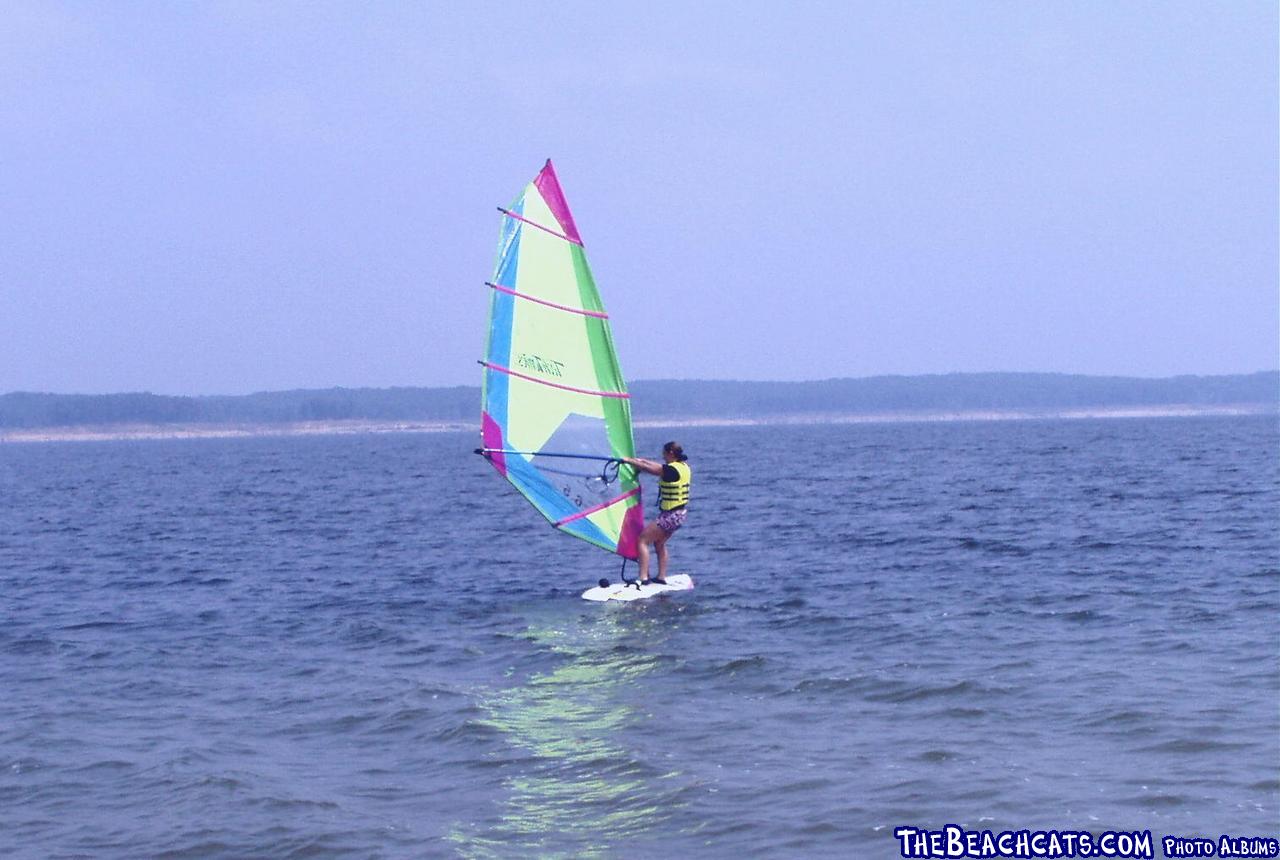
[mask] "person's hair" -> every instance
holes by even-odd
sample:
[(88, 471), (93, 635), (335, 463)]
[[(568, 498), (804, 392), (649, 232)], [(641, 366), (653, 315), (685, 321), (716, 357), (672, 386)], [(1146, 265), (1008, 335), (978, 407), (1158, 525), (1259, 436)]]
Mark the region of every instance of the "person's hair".
[(678, 461), (683, 462), (688, 459), (684, 453), (680, 444), (674, 441), (668, 441), (663, 447), (664, 453), (673, 453)]

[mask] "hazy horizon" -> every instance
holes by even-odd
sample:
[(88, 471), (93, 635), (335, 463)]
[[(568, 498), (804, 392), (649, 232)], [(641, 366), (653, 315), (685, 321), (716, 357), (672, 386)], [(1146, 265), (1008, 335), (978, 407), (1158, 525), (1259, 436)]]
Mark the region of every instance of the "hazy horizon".
[(1040, 372), (1145, 378), (1256, 373), (1280, 368), (1280, 13), (1274, 4), (947, 3), (827, 5), (660, 4), (637, 12), (569, 2), (550, 8), (481, 4), (222, 3), (122, 6), (21, 2), (8, 5), (0, 36), (0, 308), (0, 391), (230, 395), (309, 388), (477, 386), (499, 214), (551, 156), (585, 241), (627, 378), (785, 381), (984, 372)]

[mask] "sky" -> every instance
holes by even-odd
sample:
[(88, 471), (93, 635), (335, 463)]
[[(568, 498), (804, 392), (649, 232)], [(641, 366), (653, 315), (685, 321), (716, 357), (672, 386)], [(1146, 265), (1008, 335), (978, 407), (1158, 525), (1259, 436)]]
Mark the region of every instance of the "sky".
[(0, 16), (0, 392), (231, 394), (294, 388), (478, 385), (499, 213), (551, 157), (583, 237), (627, 377), (775, 380), (983, 371), (1030, 371), (1145, 376), (1252, 372), (1280, 367), (1280, 27), (1276, 3), (1021, 2), (385, 3), (15, 3)]

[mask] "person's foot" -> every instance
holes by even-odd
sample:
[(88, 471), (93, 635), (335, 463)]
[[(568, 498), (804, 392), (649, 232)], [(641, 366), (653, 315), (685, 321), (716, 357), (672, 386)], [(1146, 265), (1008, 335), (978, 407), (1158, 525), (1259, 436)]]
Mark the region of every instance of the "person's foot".
[(650, 580), (648, 580), (654, 584), (663, 585), (669, 584), (665, 578), (659, 578), (655, 577)]

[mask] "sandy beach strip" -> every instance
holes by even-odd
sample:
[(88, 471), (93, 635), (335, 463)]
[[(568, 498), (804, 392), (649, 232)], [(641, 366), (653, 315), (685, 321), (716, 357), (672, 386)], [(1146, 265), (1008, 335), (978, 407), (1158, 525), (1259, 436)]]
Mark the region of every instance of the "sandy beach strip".
[(153, 440), (207, 439), (398, 433), (425, 433), (454, 432), (474, 429), (475, 425), (461, 422), (421, 421), (334, 420), (269, 424), (132, 424), (31, 428), (0, 430), (0, 443)]
[[(1156, 406), (930, 411), (905, 411), (862, 413), (804, 413), (740, 417), (658, 417), (634, 421), (634, 426), (641, 429), (668, 427), (725, 427), (998, 421), (1102, 419), (1234, 416), (1279, 414), (1276, 404), (1249, 403), (1226, 405), (1175, 404)], [(0, 443), (72, 442), (207, 439), (401, 433), (431, 433), (476, 431), (479, 422), (425, 421), (334, 420), (270, 424), (134, 424), (28, 428), (0, 430)]]

